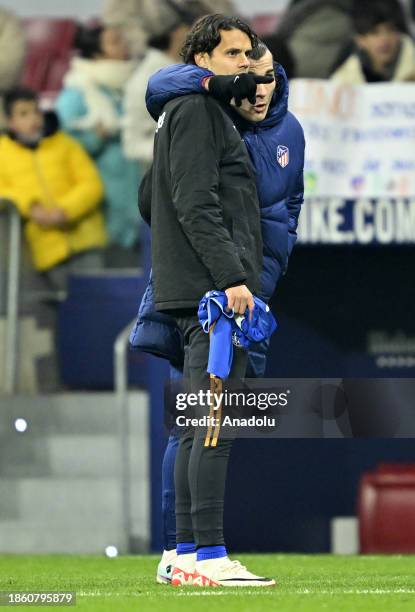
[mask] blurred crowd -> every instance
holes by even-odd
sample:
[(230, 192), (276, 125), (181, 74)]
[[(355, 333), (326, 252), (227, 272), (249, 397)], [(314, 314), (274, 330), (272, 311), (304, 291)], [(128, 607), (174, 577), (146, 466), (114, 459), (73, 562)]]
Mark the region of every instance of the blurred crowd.
[[(105, 0), (102, 13), (93, 24), (79, 24), (73, 37), (70, 63), (50, 112), (41, 111), (44, 92), (29, 90), (21, 79), (27, 55), (24, 26), (14, 14), (0, 7), (0, 198), (9, 200), (15, 205), (25, 222), (25, 233), (34, 267), (53, 288), (65, 289), (68, 272), (78, 269), (138, 265), (140, 248), (140, 225), (137, 212), (137, 195), (140, 178), (151, 162), (155, 124), (145, 108), (145, 93), (149, 76), (161, 68), (181, 61), (180, 51), (188, 31), (197, 18), (212, 11), (235, 15), (236, 9), (230, 0)], [(415, 80), (415, 48), (411, 32), (415, 11), (415, 0), (292, 0), (272, 30), (268, 25), (273, 19), (262, 19), (260, 35), (290, 78), (330, 78), (338, 82), (355, 84)]]

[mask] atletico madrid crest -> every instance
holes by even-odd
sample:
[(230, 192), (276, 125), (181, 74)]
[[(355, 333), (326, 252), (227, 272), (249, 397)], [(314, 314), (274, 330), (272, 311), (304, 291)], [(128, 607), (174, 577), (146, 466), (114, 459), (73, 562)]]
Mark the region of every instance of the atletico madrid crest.
[(282, 168), (284, 168), (288, 165), (289, 161), (289, 149), (287, 146), (279, 145), (277, 149), (277, 160), (279, 164)]

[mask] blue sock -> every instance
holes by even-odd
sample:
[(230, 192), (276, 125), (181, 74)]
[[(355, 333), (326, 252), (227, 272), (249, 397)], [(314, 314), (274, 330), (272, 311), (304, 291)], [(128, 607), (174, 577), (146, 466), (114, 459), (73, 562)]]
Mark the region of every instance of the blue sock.
[(198, 548), (197, 553), (197, 561), (200, 561), (219, 558), (227, 556), (226, 546), (208, 546), (204, 547)]
[(194, 542), (186, 542), (182, 543), (177, 543), (176, 547), (176, 551), (178, 555), (188, 554), (197, 552), (196, 551), (196, 547)]

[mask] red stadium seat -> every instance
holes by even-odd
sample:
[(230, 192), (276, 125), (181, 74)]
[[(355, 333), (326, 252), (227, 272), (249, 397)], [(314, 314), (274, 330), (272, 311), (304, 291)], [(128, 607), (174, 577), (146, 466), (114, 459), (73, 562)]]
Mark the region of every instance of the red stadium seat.
[(374, 471), (363, 474), (359, 485), (358, 504), (360, 543), (360, 552), (364, 554), (415, 554), (415, 464), (381, 464)]
[(23, 21), (27, 39), (27, 53), (21, 83), (40, 93), (57, 93), (62, 85), (62, 81), (72, 55), (73, 41), (76, 29), (76, 22), (69, 19), (30, 18)]

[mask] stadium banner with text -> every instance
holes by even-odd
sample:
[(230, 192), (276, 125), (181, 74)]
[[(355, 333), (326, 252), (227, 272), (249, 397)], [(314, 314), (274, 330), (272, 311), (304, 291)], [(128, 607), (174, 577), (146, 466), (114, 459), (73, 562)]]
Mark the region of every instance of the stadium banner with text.
[(300, 121), (304, 129), (306, 143), (305, 176), (305, 204), (300, 218), (299, 239), (303, 244), (415, 244), (415, 83), (359, 85), (355, 86), (338, 84), (322, 80), (296, 79), (290, 83), (290, 109)]
[(358, 85), (354, 86), (333, 83), (329, 81), (296, 79), (290, 83), (290, 109), (300, 121), (304, 130), (306, 142), (305, 182), (306, 196), (335, 197), (350, 200), (365, 198), (415, 198), (415, 83)]
[(339, 198), (314, 198), (305, 198), (299, 221), (298, 234), (300, 244), (351, 245), (394, 245), (415, 244), (415, 199), (395, 199), (381, 198), (377, 200), (364, 198), (352, 201)]

